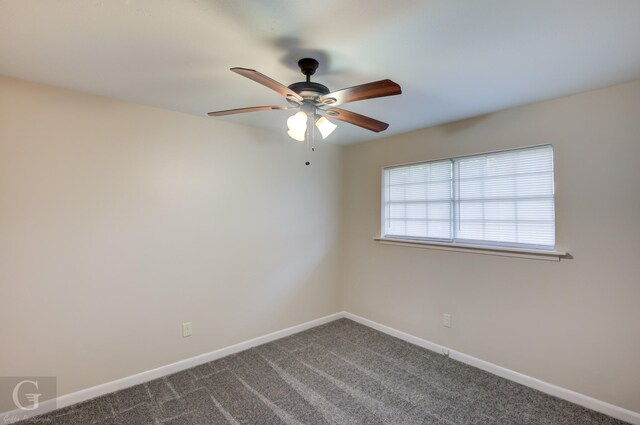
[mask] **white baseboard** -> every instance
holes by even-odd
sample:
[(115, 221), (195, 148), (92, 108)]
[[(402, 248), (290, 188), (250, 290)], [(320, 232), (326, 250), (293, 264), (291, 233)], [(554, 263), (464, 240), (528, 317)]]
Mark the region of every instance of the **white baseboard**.
[(499, 376), (554, 396), (633, 424), (640, 425), (640, 414), (540, 380), (448, 348), (351, 313), (343, 311), (275, 332), (154, 369), (79, 391), (61, 396), (54, 400), (50, 400), (40, 403), (39, 408), (28, 413), (22, 410), (0, 413), (0, 425), (15, 422), (16, 418), (24, 419), (101, 396), (190, 368), (263, 344), (321, 325), (340, 318), (347, 318), (369, 327), (427, 349), (441, 354), (448, 349), (449, 357)]
[(640, 413), (629, 410), (573, 391), (520, 373), (454, 350), (381, 324), (357, 315), (347, 312), (342, 312), (344, 317), (387, 334), (441, 354), (447, 349), (451, 358), (486, 371), (493, 374), (576, 404), (635, 425), (640, 425)]
[(203, 354), (150, 370), (109, 382), (72, 393), (63, 395), (55, 399), (41, 402), (38, 408), (30, 411), (18, 410), (0, 413), (0, 424), (9, 424), (20, 420), (50, 412), (57, 409), (92, 399), (100, 396), (159, 378), (163, 376), (175, 373), (260, 345), (318, 326), (343, 317), (344, 312), (338, 312), (327, 316), (258, 337)]

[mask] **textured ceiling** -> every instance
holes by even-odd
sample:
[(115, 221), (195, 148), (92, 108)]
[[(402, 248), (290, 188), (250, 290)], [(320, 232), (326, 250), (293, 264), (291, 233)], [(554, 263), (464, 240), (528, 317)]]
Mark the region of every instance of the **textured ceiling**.
[[(296, 67), (296, 60), (309, 55), (322, 62), (314, 79), (334, 90), (389, 77), (403, 87), (402, 96), (357, 102), (343, 107), (391, 123), (388, 131), (376, 134), (341, 122), (329, 141), (341, 144), (361, 142), (491, 112), (510, 107), (588, 90), (640, 78), (640, 0), (467, 0), (451, 1), (327, 0), (315, 2), (296, 0), (253, 1), (231, 0), (0, 0), (0, 74), (205, 117), (207, 111), (258, 105), (287, 104), (273, 92), (228, 70), (235, 66), (253, 68), (287, 85), (304, 78)], [(217, 119), (284, 132), (288, 112), (269, 111)]]

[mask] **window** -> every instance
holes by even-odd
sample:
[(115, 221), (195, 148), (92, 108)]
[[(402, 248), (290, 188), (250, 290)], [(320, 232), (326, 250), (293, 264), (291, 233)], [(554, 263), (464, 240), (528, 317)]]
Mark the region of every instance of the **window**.
[(466, 244), (548, 250), (555, 250), (555, 228), (553, 151), (550, 145), (535, 147), (390, 167), (383, 169), (383, 237)]

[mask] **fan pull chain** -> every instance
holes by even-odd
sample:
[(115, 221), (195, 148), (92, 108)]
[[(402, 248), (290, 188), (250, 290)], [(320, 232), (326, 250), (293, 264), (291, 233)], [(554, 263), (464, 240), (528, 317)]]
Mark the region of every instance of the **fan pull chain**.
[[(307, 143), (307, 154), (309, 155), (315, 151), (315, 106), (312, 111), (307, 112), (308, 119), (307, 122), (307, 127), (305, 136), (305, 140)], [(306, 160), (305, 165), (310, 166), (311, 162)]]
[[(311, 155), (315, 150), (315, 133), (313, 124), (309, 124), (307, 130), (305, 137), (307, 144), (307, 155)], [(304, 165), (310, 165), (311, 163), (310, 161), (306, 161)]]

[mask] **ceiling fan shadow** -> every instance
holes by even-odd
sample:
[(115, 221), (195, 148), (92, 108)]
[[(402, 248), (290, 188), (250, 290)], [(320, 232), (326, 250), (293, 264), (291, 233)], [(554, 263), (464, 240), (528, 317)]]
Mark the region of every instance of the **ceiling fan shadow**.
[(345, 71), (333, 69), (331, 56), (326, 50), (303, 47), (301, 39), (291, 36), (282, 37), (274, 38), (271, 42), (274, 46), (284, 51), (286, 53), (278, 60), (288, 69), (299, 71), (298, 61), (303, 58), (313, 58), (318, 61), (321, 65), (316, 72), (315, 76), (338, 75)]

